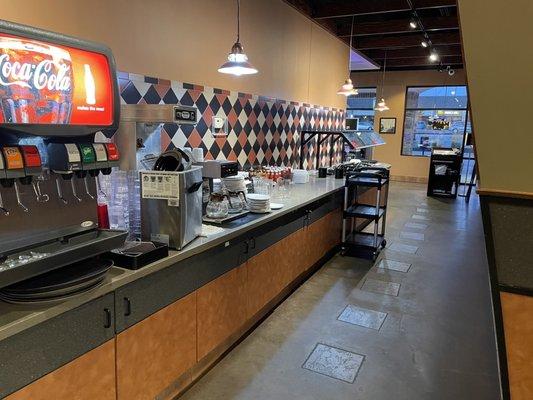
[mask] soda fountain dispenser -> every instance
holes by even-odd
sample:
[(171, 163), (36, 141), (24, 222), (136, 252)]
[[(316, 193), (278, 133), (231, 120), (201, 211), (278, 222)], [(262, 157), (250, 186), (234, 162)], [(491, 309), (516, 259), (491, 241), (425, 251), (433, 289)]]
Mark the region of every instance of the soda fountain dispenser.
[[(67, 289), (61, 294), (70, 296), (84, 290), (88, 290), (102, 282), (112, 263), (102, 257), (104, 253), (121, 246), (128, 232), (104, 229), (99, 225), (97, 199), (101, 191), (96, 178), (100, 173), (107, 174), (120, 162), (119, 150), (114, 143), (95, 143), (95, 132), (102, 132), (110, 139), (117, 129), (120, 118), (119, 96), (115, 63), (110, 49), (103, 45), (0, 20), (0, 300), (22, 303), (29, 300), (23, 296), (26, 284), (36, 277), (54, 277), (55, 283)], [(62, 297), (48, 293), (44, 289), (31, 300), (61, 301)], [(80, 286), (73, 285), (68, 279), (87, 282)]]

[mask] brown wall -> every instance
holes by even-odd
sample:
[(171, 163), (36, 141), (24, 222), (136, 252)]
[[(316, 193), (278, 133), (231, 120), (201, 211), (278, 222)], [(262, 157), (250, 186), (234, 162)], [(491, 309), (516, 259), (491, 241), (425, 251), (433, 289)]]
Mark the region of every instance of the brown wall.
[[(427, 179), (429, 171), (429, 157), (401, 156), (406, 87), (411, 86), (466, 84), (463, 70), (457, 70), (455, 74), (451, 77), (447, 74), (436, 71), (403, 71), (387, 72), (385, 76), (385, 88), (384, 97), (391, 110), (383, 112), (376, 112), (375, 125), (375, 130), (379, 132), (379, 117), (397, 117), (396, 134), (390, 134), (382, 135), (387, 144), (375, 148), (373, 157), (378, 160), (392, 164), (391, 174), (397, 178), (406, 178), (410, 180)], [(352, 77), (355, 86), (362, 87), (378, 87), (378, 98), (381, 93), (381, 72), (365, 72), (357, 73), (353, 72)]]
[[(514, 0), (510, 9), (509, 2), (478, 0), (459, 0), (458, 3), (466, 67), (470, 91), (473, 123), (481, 178), (480, 187), (484, 189), (533, 192), (532, 166), (533, 140), (531, 117), (533, 101), (533, 52), (531, 48), (531, 39), (533, 35), (533, 2), (529, 0)], [(503, 157), (506, 165), (502, 168), (499, 162)]]
[(236, 36), (236, 0), (93, 0), (84, 2), (68, 0), (3, 0), (1, 19), (8, 20), (105, 43), (112, 48), (120, 70), (186, 82), (333, 107), (345, 107), (344, 98), (335, 93), (346, 77), (348, 58), (347, 46), (280, 0), (241, 0), (241, 40), (251, 61), (260, 71), (256, 76), (235, 78), (218, 73), (217, 69), (227, 56)]

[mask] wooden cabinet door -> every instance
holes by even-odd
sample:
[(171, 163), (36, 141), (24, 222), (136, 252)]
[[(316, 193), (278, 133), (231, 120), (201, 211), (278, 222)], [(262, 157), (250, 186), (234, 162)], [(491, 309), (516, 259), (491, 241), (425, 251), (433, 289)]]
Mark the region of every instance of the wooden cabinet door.
[(228, 272), (197, 290), (197, 313), (198, 351), (197, 358), (200, 360), (221, 344), (242, 326), (246, 321), (248, 317), (247, 306), (247, 274), (246, 265), (244, 264)]
[(79, 400), (116, 400), (115, 359), (115, 341), (111, 340), (81, 356), (8, 396), (6, 400)]
[(118, 334), (116, 340), (117, 374), (118, 400), (153, 399), (165, 389), (176, 381), (179, 377), (196, 363), (196, 291), (184, 297)]
[(280, 253), (281, 249), (280, 242), (278, 242), (249, 259), (246, 265), (247, 269), (248, 281), (247, 289), (248, 293), (248, 309), (249, 317), (253, 316), (259, 311), (283, 289), (286, 276), (281, 259), (284, 255)]

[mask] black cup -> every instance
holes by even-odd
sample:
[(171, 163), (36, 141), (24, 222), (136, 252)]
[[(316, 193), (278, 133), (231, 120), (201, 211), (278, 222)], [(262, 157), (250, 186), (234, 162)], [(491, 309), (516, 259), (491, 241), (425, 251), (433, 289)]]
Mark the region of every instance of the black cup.
[(321, 178), (326, 178), (327, 176), (327, 168), (323, 167), (320, 167), (318, 170), (318, 177)]
[(335, 179), (343, 179), (344, 177), (344, 172), (343, 168), (336, 168), (335, 171)]

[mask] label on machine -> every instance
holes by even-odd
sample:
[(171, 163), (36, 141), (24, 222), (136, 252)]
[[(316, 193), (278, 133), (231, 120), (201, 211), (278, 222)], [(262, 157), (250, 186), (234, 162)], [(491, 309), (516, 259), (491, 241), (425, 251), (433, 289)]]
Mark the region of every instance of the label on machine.
[(6, 165), (7, 169), (11, 170), (18, 169), (23, 169), (24, 165), (23, 158), (19, 148), (17, 147), (11, 146), (9, 147), (3, 147), (3, 152), (5, 157)]
[(142, 171), (140, 175), (141, 177), (141, 196), (145, 199), (157, 199), (168, 200), (170, 205), (177, 204), (179, 199), (179, 175), (171, 172), (147, 171)]

